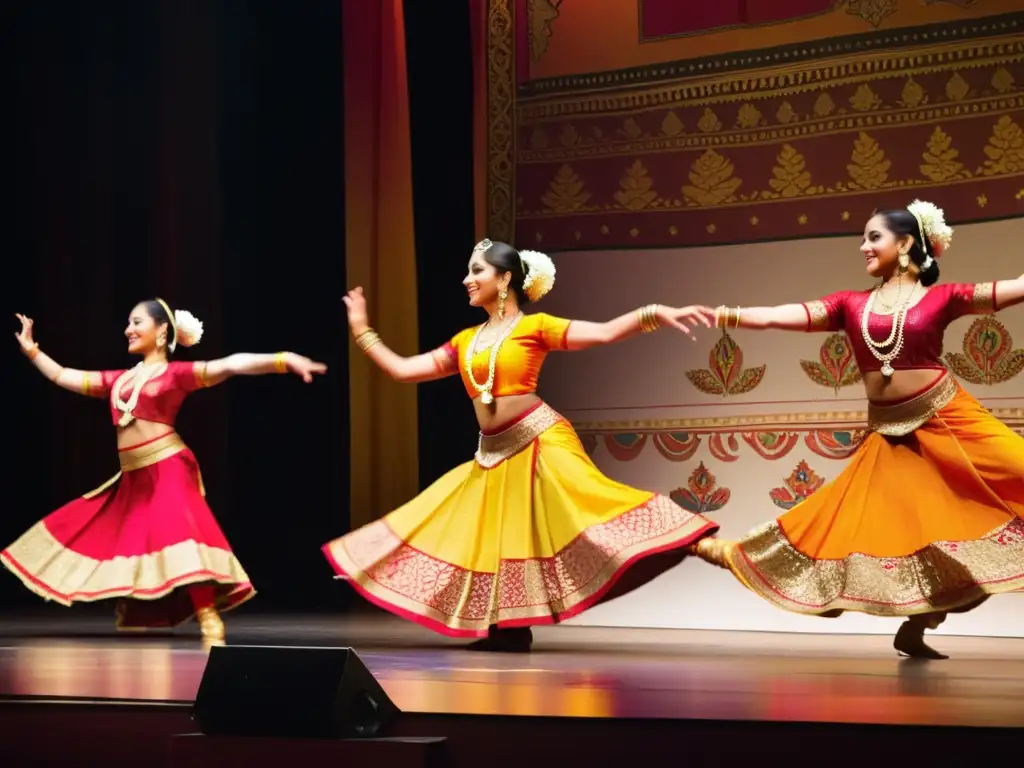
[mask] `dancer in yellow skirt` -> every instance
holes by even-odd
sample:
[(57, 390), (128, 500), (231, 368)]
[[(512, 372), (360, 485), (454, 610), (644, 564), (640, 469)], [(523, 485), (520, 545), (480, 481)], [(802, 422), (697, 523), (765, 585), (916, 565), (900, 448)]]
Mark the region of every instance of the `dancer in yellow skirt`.
[(335, 569), (368, 599), (387, 610), (449, 636), (482, 638), (469, 647), (481, 650), (527, 651), (532, 643), (531, 625), (550, 624), (578, 614), (594, 604), (635, 588), (681, 560), (687, 546), (716, 531), (718, 525), (680, 507), (662, 495), (631, 488), (604, 477), (588, 457), (570, 424), (536, 396), (537, 379), (547, 353), (556, 350), (577, 350), (608, 344), (667, 325), (691, 334), (691, 326), (711, 326), (714, 313), (707, 307), (674, 308), (652, 305), (603, 323), (571, 321), (541, 313), (524, 315), (519, 308), (544, 296), (554, 284), (554, 264), (543, 254), (484, 239), (473, 251), (464, 282), (472, 305), (487, 310), (487, 322), (458, 333), (441, 349), (406, 359), (387, 348), (369, 325), (361, 288), (345, 296), (349, 324), (359, 346), (385, 372), (398, 381), (419, 382), (460, 374), (474, 405), (481, 431), (475, 459), (448, 472), (413, 500), (379, 520), (325, 545), (323, 551)]
[(1024, 277), (992, 283), (938, 285), (938, 259), (953, 237), (940, 208), (917, 200), (907, 208), (879, 212), (867, 222), (861, 247), (868, 274), (880, 281), (873, 290), (840, 292), (806, 304), (716, 310), (721, 327), (847, 332), (867, 390), (869, 433), (847, 467), (836, 479), (774, 521), (733, 542), (716, 539), (699, 542), (694, 551), (707, 561), (730, 569), (747, 588), (776, 605), (794, 612), (832, 617), (848, 610), (883, 616), (909, 617), (896, 634), (894, 648), (903, 655), (935, 659), (946, 657), (924, 643), (924, 630), (937, 628), (949, 612), (967, 612), (992, 595), (1024, 588), (1024, 442), (960, 387), (941, 361), (944, 329), (960, 316), (993, 312), (1024, 301)]

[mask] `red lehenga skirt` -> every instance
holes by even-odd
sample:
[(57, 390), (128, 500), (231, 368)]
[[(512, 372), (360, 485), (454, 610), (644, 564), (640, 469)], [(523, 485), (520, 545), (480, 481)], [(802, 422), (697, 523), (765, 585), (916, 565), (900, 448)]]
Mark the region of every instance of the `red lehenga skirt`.
[(63, 605), (117, 598), (117, 628), (124, 630), (174, 627), (194, 617), (196, 610), (187, 586), (212, 585), (214, 607), (221, 611), (233, 608), (256, 594), (249, 579), (233, 552), (207, 504), (197, 460), (178, 435), (174, 433), (118, 451), (121, 471), (98, 489), (68, 503), (33, 526), (0, 554), (0, 559), (31, 591)]
[(660, 494), (632, 488), (605, 477), (589, 458), (571, 425), (547, 405), (541, 404), (498, 431), (481, 434), (476, 458), (448, 472), (415, 498), (383, 518), (326, 544), (322, 550), (336, 572), (369, 600), (388, 611), (450, 637), (486, 637), (491, 627), (509, 628), (558, 623), (598, 603), (625, 595), (682, 561), (691, 544), (718, 531), (718, 524), (684, 509)]

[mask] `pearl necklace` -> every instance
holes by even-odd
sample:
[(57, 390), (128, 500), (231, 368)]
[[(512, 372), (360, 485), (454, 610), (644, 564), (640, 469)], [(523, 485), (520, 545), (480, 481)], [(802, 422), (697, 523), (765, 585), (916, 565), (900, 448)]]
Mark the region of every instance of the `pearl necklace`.
[(508, 338), (523, 315), (521, 312), (515, 316), (504, 330), (490, 346), (490, 351), (488, 371), (488, 378), (484, 384), (477, 383), (473, 370), (473, 358), (476, 352), (477, 343), (487, 323), (482, 324), (476, 332), (471, 343), (467, 347), (464, 360), (465, 369), (470, 382), (480, 395), (481, 404), (490, 405), (494, 401), (492, 390), (494, 382), (497, 356), (500, 349), (504, 342)]
[[(132, 369), (126, 371), (116, 380), (112, 391), (114, 407), (122, 413), (118, 423), (122, 427), (128, 426), (135, 418), (133, 412), (138, 403), (143, 388), (147, 382), (163, 373), (167, 367), (167, 363), (160, 363), (147, 365), (140, 363)], [(132, 391), (127, 401), (123, 400), (121, 393), (130, 376), (132, 379)]]
[[(906, 300), (897, 308), (893, 318), (892, 328), (887, 339), (881, 342), (877, 342), (870, 336), (869, 327), (869, 321), (875, 302), (878, 298), (882, 286), (875, 288), (866, 303), (862, 312), (861, 325), (862, 335), (869, 351), (882, 365), (880, 371), (883, 376), (887, 378), (892, 377), (895, 371), (890, 363), (898, 357), (904, 342), (904, 333), (906, 317), (909, 311), (909, 306), (917, 287), (916, 282)], [(878, 350), (892, 346), (889, 352), (883, 353)]]

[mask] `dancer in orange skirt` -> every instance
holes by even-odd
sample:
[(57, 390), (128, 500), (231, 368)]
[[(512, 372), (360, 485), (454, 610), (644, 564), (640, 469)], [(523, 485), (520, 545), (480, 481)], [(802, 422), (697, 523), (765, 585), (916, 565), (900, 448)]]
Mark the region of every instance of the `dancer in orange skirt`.
[(536, 396), (537, 379), (547, 353), (558, 350), (577, 350), (609, 344), (668, 324), (689, 334), (696, 324), (712, 325), (713, 311), (705, 307), (674, 308), (652, 305), (603, 323), (571, 321), (541, 313), (524, 315), (519, 308), (542, 297), (554, 284), (554, 266), (547, 256), (485, 239), (473, 249), (464, 283), (472, 305), (486, 310), (488, 321), (458, 333), (443, 347), (415, 357), (401, 357), (386, 347), (369, 326), (363, 294), (358, 287), (344, 298), (353, 335), (368, 357), (396, 381), (421, 382), (460, 374), (481, 428), (475, 459), (448, 472), (413, 500), (379, 520), (325, 545), (323, 551), (337, 572), (369, 600), (391, 612), (449, 636), (479, 638), (472, 649), (523, 652), (532, 644), (531, 625), (550, 624), (577, 615), (592, 605), (635, 588), (681, 560), (686, 546), (717, 530), (717, 524), (683, 509), (662, 495), (631, 488), (604, 477), (588, 457), (570, 424)]
[(201, 340), (202, 324), (186, 311), (173, 312), (160, 298), (140, 303), (132, 310), (126, 331), (129, 353), (143, 357), (142, 362), (129, 370), (83, 371), (64, 368), (40, 350), (33, 337), (33, 320), (18, 314), (22, 329), (15, 334), (25, 354), (40, 372), (63, 389), (108, 400), (117, 435), (120, 472), (101, 487), (73, 501), (44, 518), (0, 554), (0, 560), (35, 593), (64, 605), (117, 598), (117, 629), (128, 630), (173, 627), (196, 616), (205, 639), (223, 640), (224, 626), (218, 612), (233, 608), (253, 596), (254, 588), (209, 509), (196, 459), (173, 428), (184, 397), (197, 389), (213, 386), (232, 376), (292, 372), (308, 382), (326, 366), (286, 351), (275, 355), (238, 354), (207, 362), (169, 361), (176, 346), (191, 346)]
[(940, 256), (953, 237), (940, 208), (917, 200), (907, 208), (879, 212), (867, 222), (861, 247), (868, 274), (881, 282), (871, 290), (839, 292), (809, 303), (770, 307), (718, 308), (718, 323), (721, 327), (847, 332), (867, 390), (869, 434), (840, 476), (786, 513), (737, 541), (706, 540), (694, 549), (704, 559), (731, 570), (746, 587), (776, 605), (794, 612), (832, 617), (848, 610), (883, 616), (908, 617), (895, 636), (894, 647), (902, 655), (936, 659), (946, 657), (924, 643), (924, 630), (937, 628), (949, 612), (967, 612), (992, 595), (1024, 588), (1024, 442), (960, 387), (941, 361), (944, 328), (961, 316), (993, 312), (1024, 301), (1024, 277), (992, 283), (937, 285)]

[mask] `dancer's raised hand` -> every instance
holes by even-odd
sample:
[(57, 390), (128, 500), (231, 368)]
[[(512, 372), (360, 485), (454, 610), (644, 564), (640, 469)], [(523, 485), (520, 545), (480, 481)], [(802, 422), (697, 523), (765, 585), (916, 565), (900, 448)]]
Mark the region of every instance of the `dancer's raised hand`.
[(20, 345), (23, 352), (27, 353), (36, 346), (33, 335), (33, 331), (34, 321), (30, 318), (16, 312), (15, 317), (21, 322), (21, 330), (14, 334)]
[(342, 300), (345, 305), (347, 312), (349, 326), (352, 331), (357, 334), (367, 329), (369, 324), (366, 306), (366, 301), (361, 287), (356, 287), (345, 295)]

